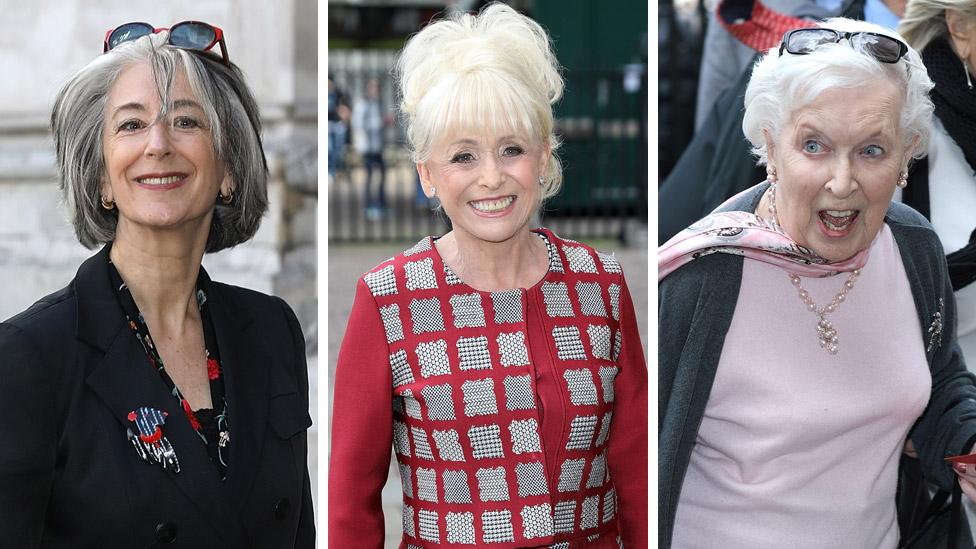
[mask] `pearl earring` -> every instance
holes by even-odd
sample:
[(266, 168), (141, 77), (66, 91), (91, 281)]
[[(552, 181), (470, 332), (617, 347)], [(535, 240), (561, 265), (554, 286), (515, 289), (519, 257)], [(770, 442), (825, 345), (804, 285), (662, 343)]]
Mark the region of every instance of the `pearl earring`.
[(904, 189), (908, 183), (907, 179), (908, 179), (908, 171), (901, 171), (898, 179), (896, 183), (897, 187)]

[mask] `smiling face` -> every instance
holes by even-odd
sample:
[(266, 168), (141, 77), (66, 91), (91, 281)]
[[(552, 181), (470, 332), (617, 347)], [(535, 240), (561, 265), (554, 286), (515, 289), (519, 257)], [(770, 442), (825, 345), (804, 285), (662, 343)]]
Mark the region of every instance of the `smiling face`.
[(487, 242), (504, 242), (526, 232), (528, 223), (540, 200), (541, 189), (539, 178), (545, 171), (545, 161), (548, 157), (548, 149), (519, 136), (486, 137), (461, 134), (444, 140), (434, 146), (428, 161), (417, 165), (425, 193), (432, 197), (434, 190), (451, 222), (456, 236), (460, 238), (471, 238)]
[(149, 64), (139, 63), (123, 70), (107, 98), (103, 136), (105, 174), (101, 192), (103, 197), (115, 202), (119, 212), (117, 237), (123, 237), (134, 226), (152, 229), (186, 228), (192, 231), (202, 230), (204, 239), (209, 231), (210, 221), (218, 191), (230, 191), (231, 183), (222, 163), (216, 156), (207, 118), (192, 92), (182, 71), (178, 71), (171, 87), (169, 110), (163, 118), (159, 118), (161, 102)]
[(770, 167), (775, 170), (778, 180), (776, 206), (779, 220), (786, 232), (798, 243), (811, 249), (820, 256), (833, 261), (847, 259), (870, 245), (882, 225), (901, 171), (905, 169), (912, 153), (900, 132), (899, 119), (903, 94), (886, 78), (864, 87), (853, 89), (838, 88), (822, 93), (816, 100), (797, 111), (775, 136), (767, 136)]

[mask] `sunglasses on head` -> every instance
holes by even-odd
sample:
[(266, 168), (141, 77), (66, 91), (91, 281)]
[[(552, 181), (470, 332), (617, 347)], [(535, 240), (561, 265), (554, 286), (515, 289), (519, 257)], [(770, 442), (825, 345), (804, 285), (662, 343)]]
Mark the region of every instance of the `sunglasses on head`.
[(851, 47), (869, 54), (880, 62), (892, 64), (898, 62), (908, 51), (907, 45), (891, 36), (872, 32), (844, 32), (822, 28), (803, 28), (789, 31), (785, 34), (779, 49), (779, 55), (782, 56), (784, 50), (789, 53), (796, 55), (810, 54), (823, 44), (838, 43), (842, 40), (847, 40)]
[(227, 53), (222, 30), (218, 27), (199, 21), (184, 21), (167, 28), (157, 28), (147, 23), (141, 22), (131, 22), (119, 26), (106, 32), (103, 47), (103, 54), (123, 43), (135, 40), (144, 36), (161, 32), (165, 30), (169, 30), (168, 43), (172, 46), (180, 48), (201, 51), (208, 51), (218, 44), (220, 45), (221, 55), (224, 64), (229, 64), (229, 59)]

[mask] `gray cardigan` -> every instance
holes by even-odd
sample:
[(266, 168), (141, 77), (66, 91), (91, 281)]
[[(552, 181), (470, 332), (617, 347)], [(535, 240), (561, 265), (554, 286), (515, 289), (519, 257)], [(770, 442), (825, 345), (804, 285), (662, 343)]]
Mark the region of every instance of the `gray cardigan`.
[[(683, 481), (714, 379), (725, 338), (735, 310), (742, 277), (743, 256), (719, 253), (705, 256), (684, 265), (659, 283), (659, 349), (659, 547), (670, 548), (676, 509)], [(917, 311), (932, 379), (930, 402), (910, 432), (927, 480), (944, 490), (951, 490), (956, 477), (943, 458), (968, 452), (976, 438), (976, 378), (968, 372), (955, 339), (956, 317), (955, 306), (944, 254), (938, 237), (924, 217), (901, 203), (891, 203), (885, 219), (898, 245)], [(754, 211), (768, 185), (763, 183), (724, 210)]]

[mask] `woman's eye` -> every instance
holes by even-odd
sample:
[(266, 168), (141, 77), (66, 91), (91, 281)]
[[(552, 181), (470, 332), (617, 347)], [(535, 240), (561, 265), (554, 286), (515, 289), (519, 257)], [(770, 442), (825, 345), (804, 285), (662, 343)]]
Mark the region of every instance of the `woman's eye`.
[(136, 131), (145, 127), (141, 121), (135, 120), (127, 120), (123, 122), (118, 126), (118, 132), (131, 132)]
[(513, 146), (508, 146), (504, 148), (503, 153), (504, 156), (518, 156), (524, 153), (524, 149), (520, 146), (512, 145)]
[(179, 117), (174, 120), (174, 127), (181, 129), (189, 129), (203, 127), (197, 120), (189, 117)]
[(878, 157), (883, 156), (885, 151), (882, 147), (875, 145), (870, 145), (865, 148), (863, 152), (866, 156), (873, 157)]
[(804, 152), (814, 154), (822, 152), (823, 146), (819, 143), (813, 140), (809, 140), (804, 143), (803, 148)]
[(451, 158), (451, 163), (469, 163), (474, 161), (474, 156), (470, 153), (466, 152), (462, 152), (455, 155)]

